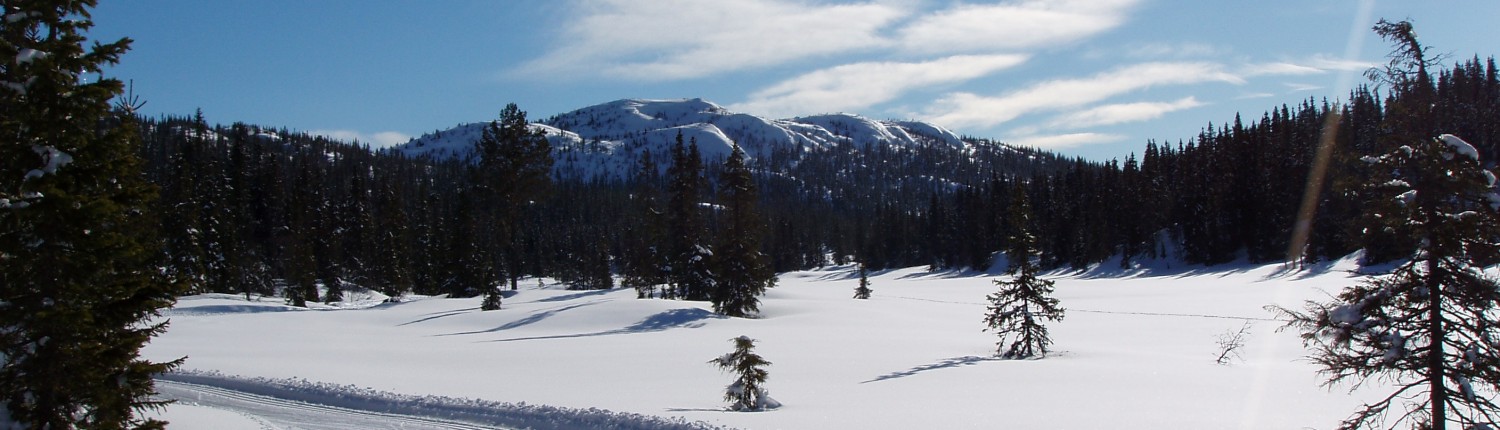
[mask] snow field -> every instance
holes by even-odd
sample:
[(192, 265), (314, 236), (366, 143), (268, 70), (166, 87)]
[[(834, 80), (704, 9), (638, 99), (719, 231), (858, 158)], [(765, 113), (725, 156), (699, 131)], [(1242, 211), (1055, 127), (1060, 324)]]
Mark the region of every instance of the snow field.
[[(728, 319), (711, 314), (707, 303), (636, 299), (634, 290), (572, 291), (524, 284), (500, 311), (478, 312), (479, 299), (426, 298), (395, 304), (320, 310), (290, 310), (276, 303), (251, 303), (232, 296), (185, 297), (171, 313), (172, 327), (144, 351), (153, 361), (188, 356), (187, 369), (263, 378), (295, 378), (414, 395), (431, 395), (676, 417), (739, 428), (1216, 428), (1271, 429), (1330, 428), (1377, 393), (1323, 389), (1294, 332), (1278, 332), (1264, 305), (1300, 306), (1303, 300), (1323, 298), (1356, 281), (1346, 260), (1319, 272), (1287, 272), (1279, 265), (1150, 276), (1108, 277), (1074, 274), (1054, 277), (1067, 319), (1049, 326), (1056, 344), (1045, 360), (994, 360), (996, 336), (981, 331), (986, 295), (994, 290), (990, 275), (899, 270), (872, 274), (872, 299), (852, 300), (858, 274), (848, 267), (784, 274), (763, 299), (761, 319)], [(760, 413), (725, 412), (721, 389), (733, 379), (706, 362), (734, 349), (730, 339), (743, 334), (756, 339), (756, 352), (772, 362), (766, 388), (785, 407)], [(1252, 325), (1242, 360), (1226, 366), (1214, 364), (1219, 334), (1239, 329), (1247, 321)]]

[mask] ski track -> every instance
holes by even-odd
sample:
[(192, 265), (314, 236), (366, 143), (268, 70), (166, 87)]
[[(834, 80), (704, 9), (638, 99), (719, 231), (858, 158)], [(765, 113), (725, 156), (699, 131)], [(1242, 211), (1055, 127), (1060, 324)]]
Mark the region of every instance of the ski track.
[(458, 430), (478, 430), (501, 429), (505, 427), (483, 426), (422, 417), (351, 409), (287, 400), (205, 385), (159, 380), (156, 385), (159, 395), (179, 402), (235, 412), (260, 422), (264, 427), (274, 429), (343, 430), (367, 429)]
[(358, 388), (290, 379), (241, 378), (211, 373), (176, 372), (156, 375), (156, 386), (160, 398), (241, 414), (261, 424), (266, 429), (345, 430), (451, 430), (604, 428), (609, 429), (721, 429), (707, 423), (595, 409), (578, 409), (432, 396), (410, 396)]

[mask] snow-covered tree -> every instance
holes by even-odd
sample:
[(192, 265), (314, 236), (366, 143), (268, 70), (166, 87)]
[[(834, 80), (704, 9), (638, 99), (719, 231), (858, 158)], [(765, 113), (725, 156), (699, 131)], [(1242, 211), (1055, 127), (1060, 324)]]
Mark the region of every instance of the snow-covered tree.
[(155, 399), (152, 375), (174, 368), (180, 361), (161, 363), (141, 359), (139, 350), (152, 338), (166, 329), (158, 311), (171, 306), (179, 286), (163, 279), (153, 208), (156, 190), (143, 179), (139, 155), (140, 135), (133, 112), (111, 110), (110, 99), (123, 92), (121, 81), (95, 76), (129, 49), (129, 39), (85, 46), (93, 0), (58, 0), (54, 1), (3, 2), (0, 12), (0, 427), (41, 429), (104, 428), (162, 428), (164, 423), (135, 416), (140, 412), (163, 404)]
[(1416, 244), (1415, 252), (1392, 272), (1345, 289), (1330, 302), (1308, 302), (1302, 312), (1276, 308), (1296, 328), (1326, 377), (1325, 386), (1348, 384), (1358, 387), (1373, 379), (1393, 386), (1392, 393), (1361, 408), (1339, 426), (1343, 429), (1411, 427), (1440, 430), (1453, 423), (1464, 429), (1493, 429), (1500, 420), (1500, 406), (1494, 399), (1500, 388), (1500, 281), (1486, 275), (1482, 268), (1500, 262), (1500, 194), (1496, 193), (1496, 176), (1485, 167), (1476, 148), (1453, 134), (1430, 137), (1436, 121), (1433, 110), (1434, 87), (1426, 69), (1430, 62), (1410, 23), (1381, 21), (1373, 29), (1397, 45), (1382, 78), (1400, 98), (1392, 107), (1391, 150), (1381, 155), (1364, 157), (1374, 173), (1366, 187), (1376, 200), (1365, 209), (1375, 222), (1366, 227), (1365, 235), (1380, 234)]
[(874, 291), (869, 287), (870, 283), (868, 279), (868, 270), (862, 262), (859, 266), (859, 278), (858, 285), (855, 291), (853, 298), (858, 299), (869, 299), (871, 294)]
[(754, 347), (754, 340), (746, 336), (741, 336), (731, 339), (735, 345), (735, 351), (709, 361), (721, 369), (736, 374), (736, 379), (725, 389), (724, 400), (731, 402), (730, 409), (736, 411), (760, 411), (780, 407), (780, 403), (769, 397), (763, 386), (769, 374), (764, 368), (772, 363), (751, 351)]
[(1005, 274), (1011, 276), (1011, 280), (994, 280), (1000, 290), (987, 297), (990, 303), (987, 314), (984, 320), (988, 330), (992, 330), (1000, 337), (996, 354), (1004, 358), (1028, 358), (1040, 355), (1045, 356), (1052, 341), (1042, 321), (1061, 321), (1064, 316), (1064, 309), (1059, 306), (1059, 301), (1051, 297), (1055, 282), (1039, 277), (1040, 267), (1036, 260), (1038, 253), (1036, 245), (1037, 240), (1030, 227), (1031, 209), (1024, 190), (1017, 186), (1011, 208), (1010, 221), (1013, 225), (1006, 253), (1010, 265)]
[(1396, 389), (1379, 401), (1368, 404), (1340, 425), (1342, 429), (1391, 428), (1406, 423), (1422, 428), (1441, 429), (1451, 422), (1465, 429), (1493, 427), (1500, 419), (1500, 406), (1493, 397), (1500, 389), (1500, 282), (1482, 272), (1485, 262), (1493, 263), (1500, 248), (1500, 196), (1495, 193), (1495, 175), (1481, 166), (1476, 149), (1456, 136), (1446, 135), (1402, 147), (1378, 157), (1365, 158), (1388, 175), (1384, 182), (1373, 185), (1396, 204), (1381, 206), (1381, 217), (1393, 221), (1392, 228), (1419, 241), (1418, 252), (1388, 275), (1370, 279), (1343, 291), (1331, 302), (1308, 302), (1304, 311), (1279, 310), (1298, 330), (1326, 377), (1325, 386), (1347, 383), (1357, 387), (1372, 379), (1391, 383)]

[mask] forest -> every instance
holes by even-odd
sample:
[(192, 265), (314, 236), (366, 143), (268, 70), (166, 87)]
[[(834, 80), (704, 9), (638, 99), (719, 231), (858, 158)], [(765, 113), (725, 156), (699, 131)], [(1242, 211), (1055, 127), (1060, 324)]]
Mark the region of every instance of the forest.
[[(965, 153), (937, 146), (909, 151), (852, 145), (812, 154), (790, 167), (776, 156), (748, 161), (757, 191), (759, 249), (775, 272), (854, 262), (874, 269), (925, 265), (937, 269), (988, 269), (1014, 226), (1005, 214), (1015, 191), (1028, 194), (1044, 267), (1079, 269), (1106, 263), (1128, 267), (1139, 260), (1172, 258), (1191, 264), (1328, 260), (1365, 248), (1370, 263), (1406, 256), (1415, 244), (1394, 235), (1360, 234), (1380, 220), (1361, 219), (1373, 199), (1361, 186), (1372, 173), (1360, 159), (1414, 140), (1451, 132), (1476, 145), (1485, 161), (1500, 158), (1500, 124), (1484, 118), (1500, 117), (1500, 84), (1494, 60), (1475, 57), (1435, 73), (1431, 121), (1395, 121), (1412, 101), (1363, 85), (1342, 101), (1310, 100), (1271, 108), (1256, 118), (1235, 116), (1178, 142), (1147, 142), (1140, 157), (1096, 162), (974, 138), (964, 139), (980, 151)], [(668, 178), (649, 167), (626, 179), (582, 179), (558, 170), (515, 218), (512, 240), (482, 240), (474, 232), (478, 179), (475, 158), (414, 157), (288, 130), (237, 123), (227, 126), (207, 124), (201, 113), (190, 117), (139, 118), (146, 176), (161, 189), (160, 216), (170, 274), (196, 292), (274, 294), (288, 285), (322, 284), (336, 294), (347, 285), (376, 289), (393, 296), (409, 293), (473, 296), (501, 278), (547, 276), (581, 289), (611, 288), (621, 278), (644, 292), (664, 283), (661, 260), (650, 252), (668, 247)], [(682, 197), (704, 222), (696, 240), (714, 242), (725, 221), (717, 207), (724, 160), (708, 159), (699, 166), (704, 184)], [(1305, 244), (1292, 250), (1293, 233), (1307, 191), (1315, 203)], [(1330, 142), (1325, 178), (1308, 186), (1322, 139)], [(939, 172), (964, 179), (955, 186), (937, 186), (909, 179)], [(656, 154), (659, 164), (674, 154)]]

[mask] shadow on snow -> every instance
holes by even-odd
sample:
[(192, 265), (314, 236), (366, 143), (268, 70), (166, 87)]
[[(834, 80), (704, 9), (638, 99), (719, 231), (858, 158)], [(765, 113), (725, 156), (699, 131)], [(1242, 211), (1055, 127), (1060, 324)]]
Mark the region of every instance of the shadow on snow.
[(704, 320), (711, 319), (723, 319), (728, 318), (703, 309), (691, 308), (668, 310), (648, 317), (634, 324), (620, 329), (589, 333), (540, 336), (492, 340), (488, 342), (501, 342), (589, 337), (625, 334), (656, 332), (677, 328), (697, 328), (705, 325)]
[(949, 358), (936, 363), (925, 365), (915, 367), (907, 370), (885, 374), (877, 377), (873, 379), (861, 382), (861, 384), (900, 378), (911, 376), (924, 372), (941, 369), (972, 365), (988, 361), (1002, 361), (1005, 359), (994, 357), (971, 356)]

